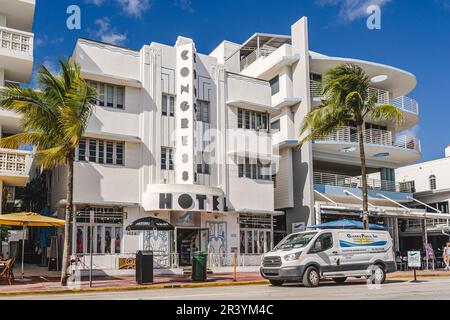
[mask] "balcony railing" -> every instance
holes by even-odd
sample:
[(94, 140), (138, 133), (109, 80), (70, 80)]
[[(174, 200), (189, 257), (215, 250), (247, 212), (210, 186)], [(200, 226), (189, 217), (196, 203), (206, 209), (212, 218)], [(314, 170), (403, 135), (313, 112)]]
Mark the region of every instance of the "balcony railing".
[[(373, 96), (377, 97), (377, 104), (391, 104), (402, 110), (410, 112), (418, 115), (419, 110), (419, 106), (417, 101), (413, 99), (406, 96), (403, 96), (393, 100), (390, 99), (389, 91), (384, 90), (371, 87), (369, 89), (369, 96)], [(322, 93), (322, 82), (314, 80), (310, 80), (310, 84), (311, 96), (314, 98), (323, 98)]]
[[(411, 150), (421, 151), (420, 141), (416, 137), (403, 135), (394, 138), (392, 132), (383, 130), (375, 129), (368, 129), (364, 131), (364, 141), (366, 144), (370, 144), (387, 146), (391, 146), (404, 149)], [(337, 142), (356, 143), (359, 141), (357, 133), (349, 127), (344, 127), (337, 130), (329, 135), (316, 139), (316, 141), (330, 141)]]
[[(314, 172), (314, 184), (328, 185), (332, 186), (336, 186), (350, 188), (355, 188), (362, 189), (362, 181), (361, 177), (356, 177), (320, 172)], [(393, 181), (383, 180), (368, 178), (367, 181), (368, 189), (375, 190), (397, 192), (407, 193), (411, 193), (411, 190), (407, 190), (404, 186), (400, 186), (400, 184)]]
[(31, 33), (21, 31), (5, 27), (0, 27), (0, 47), (4, 49), (8, 49), (15, 52), (20, 52), (25, 53), (29, 55), (33, 55), (33, 34)]
[(30, 152), (26, 151), (7, 149), (0, 149), (0, 174), (24, 175), (28, 175), (28, 167), (27, 163), (30, 156)]
[(267, 57), (272, 53), (278, 48), (259, 48), (261, 49), (256, 49), (253, 51), (243, 59), (241, 60), (240, 65), (240, 71), (244, 70), (246, 68), (254, 62), (261, 57)]

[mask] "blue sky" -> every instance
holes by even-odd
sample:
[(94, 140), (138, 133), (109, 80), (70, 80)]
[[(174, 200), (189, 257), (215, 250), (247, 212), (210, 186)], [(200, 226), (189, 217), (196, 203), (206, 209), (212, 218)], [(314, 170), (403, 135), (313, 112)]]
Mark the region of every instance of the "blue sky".
[[(174, 45), (178, 34), (195, 39), (197, 50), (207, 54), (225, 39), (236, 42), (242, 42), (255, 32), (288, 34), (292, 23), (304, 15), (309, 16), (310, 49), (326, 54), (370, 60), (391, 65), (411, 72), (417, 76), (418, 86), (409, 96), (420, 102), (420, 125), (412, 130), (422, 140), (423, 161), (442, 157), (444, 147), (450, 144), (450, 104), (448, 96), (450, 89), (450, 0), (279, 0), (273, 1), (259, 0), (79, 0), (36, 0), (37, 4), (34, 24), (36, 64), (44, 64), (55, 70), (57, 59), (69, 56), (78, 37), (85, 37), (117, 43), (137, 50), (153, 41)], [(367, 15), (364, 10), (371, 4), (378, 4), (382, 9), (382, 30), (369, 30), (366, 26)], [(77, 4), (81, 9), (81, 30), (67, 30), (67, 6)]]

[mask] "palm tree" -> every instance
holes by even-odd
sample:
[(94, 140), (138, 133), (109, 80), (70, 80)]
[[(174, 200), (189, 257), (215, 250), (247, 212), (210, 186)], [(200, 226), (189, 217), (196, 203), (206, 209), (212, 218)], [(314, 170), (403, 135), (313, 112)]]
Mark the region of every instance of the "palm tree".
[(63, 253), (61, 279), (61, 285), (67, 285), (67, 270), (69, 261), (70, 235), (70, 218), (73, 213), (73, 177), (75, 150), (85, 131), (96, 100), (96, 90), (88, 86), (81, 76), (79, 65), (66, 61), (60, 61), (61, 74), (53, 74), (44, 66), (40, 66), (37, 75), (37, 83), (40, 90), (10, 86), (0, 91), (0, 107), (10, 110), (22, 115), (22, 124), (24, 132), (0, 139), (0, 147), (15, 149), (24, 144), (32, 144), (35, 149), (36, 162), (47, 170), (62, 165), (67, 165), (67, 187)]
[(370, 78), (359, 65), (351, 64), (344, 64), (331, 69), (326, 72), (323, 80), (322, 95), (324, 99), (321, 106), (309, 112), (304, 119), (300, 132), (300, 146), (307, 141), (311, 141), (330, 134), (343, 126), (347, 126), (351, 123), (356, 123), (361, 168), (363, 203), (363, 218), (364, 228), (368, 229), (369, 220), (368, 211), (367, 176), (366, 175), (366, 161), (364, 145), (364, 133), (363, 126), (366, 118), (369, 117), (376, 121), (382, 120), (387, 121), (392, 121), (397, 124), (403, 121), (402, 111), (390, 104), (378, 104), (376, 96), (369, 93)]

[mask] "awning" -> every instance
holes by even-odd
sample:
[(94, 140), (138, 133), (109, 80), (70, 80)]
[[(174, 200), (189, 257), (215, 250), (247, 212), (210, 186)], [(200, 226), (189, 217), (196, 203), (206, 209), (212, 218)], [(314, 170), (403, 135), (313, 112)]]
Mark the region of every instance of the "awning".
[[(330, 229), (364, 229), (364, 227), (363, 222), (354, 220), (345, 219), (341, 219), (341, 220), (332, 221), (325, 223), (320, 224), (311, 226), (308, 228)], [(374, 230), (386, 230), (388, 229), (384, 226), (376, 224), (369, 224), (369, 229)]]
[(126, 230), (129, 231), (143, 231), (150, 230), (169, 231), (174, 230), (174, 226), (172, 225), (168, 222), (164, 220), (158, 218), (152, 217), (147, 217), (136, 220), (131, 225), (127, 226)]

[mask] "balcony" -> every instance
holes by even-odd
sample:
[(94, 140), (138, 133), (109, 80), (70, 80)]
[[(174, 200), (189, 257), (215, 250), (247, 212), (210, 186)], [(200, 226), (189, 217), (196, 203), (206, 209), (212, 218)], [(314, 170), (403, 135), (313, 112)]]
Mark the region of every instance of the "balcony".
[[(355, 195), (360, 197), (362, 193), (362, 181), (361, 177), (357, 177), (321, 172), (314, 172), (313, 177), (314, 187), (316, 191), (330, 196), (341, 197), (352, 197), (345, 192), (348, 191)], [(367, 181), (369, 198), (381, 200), (384, 200), (383, 196), (387, 197), (394, 200), (408, 202), (408, 196), (412, 196), (412, 190), (411, 190), (400, 184), (393, 181), (381, 180), (368, 178)]]
[[(384, 90), (371, 87), (369, 89), (369, 95), (377, 97), (377, 104), (391, 104), (402, 110), (417, 116), (419, 112), (419, 106), (417, 101), (411, 98), (404, 96), (391, 100), (389, 91)], [(323, 99), (322, 92), (322, 82), (315, 80), (310, 80), (310, 85), (311, 95), (314, 100), (319, 100)]]
[[(420, 141), (416, 137), (403, 135), (399, 136), (394, 139), (392, 132), (383, 130), (375, 129), (368, 129), (364, 131), (364, 143), (367, 144), (379, 145), (393, 147), (410, 150), (421, 151)], [(359, 140), (356, 132), (355, 134), (350, 127), (345, 127), (340, 129), (329, 135), (322, 138), (316, 139), (316, 141), (320, 141), (327, 142), (325, 141), (339, 142), (354, 143), (356, 144)]]
[(27, 82), (32, 71), (33, 59), (33, 45), (34, 35), (31, 33), (5, 27), (0, 27), (0, 69), (5, 69), (5, 79), (17, 82)]
[(29, 177), (29, 173), (31, 166), (32, 160), (30, 151), (19, 150), (5, 149), (0, 149), (0, 179), (4, 181), (6, 184), (16, 186), (25, 186), (27, 182)]
[[(393, 162), (399, 165), (405, 165), (411, 163), (420, 159), (421, 147), (420, 142), (416, 137), (405, 135), (394, 136), (393, 132), (376, 129), (368, 129), (364, 131), (364, 137), (366, 160), (377, 166), (380, 165), (380, 161), (387, 162)], [(319, 153), (323, 157), (333, 155), (338, 159), (352, 157), (355, 163), (359, 163), (359, 153), (358, 144), (359, 140), (355, 128), (344, 127), (328, 135), (314, 140), (314, 150)]]

